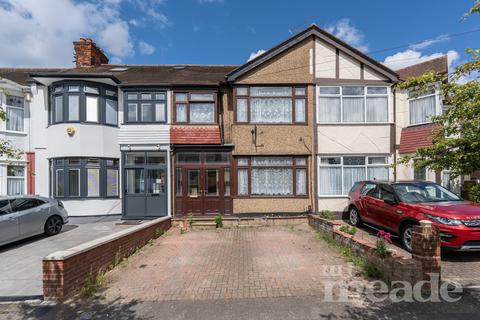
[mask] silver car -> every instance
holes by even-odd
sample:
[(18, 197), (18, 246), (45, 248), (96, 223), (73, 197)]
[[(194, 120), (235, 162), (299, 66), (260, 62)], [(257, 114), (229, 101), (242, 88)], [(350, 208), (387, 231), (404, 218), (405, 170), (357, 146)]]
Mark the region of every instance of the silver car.
[(68, 222), (68, 214), (64, 207), (62, 202), (54, 199), (38, 196), (13, 196), (11, 197), (0, 197), (0, 246), (15, 241), (43, 233), (49, 236), (58, 234), (62, 229), (63, 225)]

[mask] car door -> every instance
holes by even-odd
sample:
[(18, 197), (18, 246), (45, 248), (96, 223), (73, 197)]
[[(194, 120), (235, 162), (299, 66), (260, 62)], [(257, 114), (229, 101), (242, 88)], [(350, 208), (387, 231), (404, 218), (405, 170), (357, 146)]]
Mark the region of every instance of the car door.
[(368, 201), (366, 201), (368, 197), (371, 197), (376, 188), (376, 184), (371, 182), (366, 182), (364, 184), (359, 191), (357, 206), (360, 211), (361, 216), (364, 221), (369, 222), (371, 219), (370, 215), (367, 209), (367, 205)]
[(375, 189), (370, 189), (363, 198), (364, 207), (367, 212), (367, 217), (366, 221), (380, 227), (385, 227), (381, 218), (381, 207), (384, 202), (380, 198), (380, 185), (377, 185)]
[(379, 196), (383, 203), (379, 204), (377, 212), (381, 221), (383, 226), (387, 229), (394, 231), (398, 230), (398, 227), (403, 216), (403, 211), (398, 206), (398, 198), (395, 193), (394, 189), (389, 185), (382, 185), (379, 189)]
[(18, 221), (19, 231), (21, 237), (25, 237), (38, 234), (43, 233), (44, 226), (48, 212), (49, 208), (46, 206), (41, 206), (45, 203), (42, 201), (37, 199), (25, 198), (18, 198), (11, 200), (11, 204), (12, 212), (16, 213)]
[(15, 213), (12, 213), (9, 200), (0, 200), (0, 244), (4, 244), (16, 240), (19, 236), (19, 232), (18, 221)]

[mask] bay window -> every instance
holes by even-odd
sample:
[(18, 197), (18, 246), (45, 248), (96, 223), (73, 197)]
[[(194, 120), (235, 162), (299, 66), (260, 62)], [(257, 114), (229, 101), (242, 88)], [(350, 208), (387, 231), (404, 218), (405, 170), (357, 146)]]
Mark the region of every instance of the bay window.
[(257, 86), (249, 87), (235, 87), (235, 105), (236, 123), (242, 123), (265, 124), (281, 124), (304, 123), (307, 121), (306, 114), (307, 110), (306, 87), (274, 86), (263, 87)]
[(216, 123), (216, 92), (176, 92), (174, 95), (174, 119), (175, 123), (205, 124), (212, 124)]
[(83, 199), (88, 198), (115, 198), (119, 196), (119, 160), (106, 158), (87, 158), (74, 157), (70, 158), (55, 158), (50, 160), (51, 174), (51, 193), (54, 197), (59, 198)]
[(339, 86), (321, 86), (317, 88), (318, 104), (318, 123), (365, 123), (388, 122), (389, 104), (388, 87)]
[(23, 195), (25, 192), (25, 167), (21, 166), (13, 166), (9, 165), (7, 168), (7, 195)]
[(117, 117), (118, 112), (117, 101), (118, 100), (116, 88), (102, 84), (93, 83), (85, 81), (74, 82), (72, 81), (66, 81), (53, 84), (50, 90), (49, 124), (64, 123), (96, 123), (117, 126), (118, 122)]
[(319, 167), (318, 171), (319, 179), (319, 196), (342, 196), (347, 195), (349, 191), (355, 182), (365, 180), (389, 180), (388, 156), (321, 156), (319, 159)]
[(136, 92), (127, 91), (125, 94), (125, 123), (166, 123), (167, 121), (166, 98), (167, 96), (165, 91), (146, 91)]
[(6, 130), (21, 132), (25, 131), (24, 130), (24, 98), (18, 96), (8, 95), (6, 98)]
[(428, 91), (418, 96), (415, 96), (409, 93), (409, 113), (410, 125), (413, 125), (426, 123), (430, 123), (432, 119), (436, 114), (437, 107), (436, 106), (437, 96), (434, 90), (428, 90)]
[(307, 196), (307, 161), (305, 157), (270, 157), (243, 157), (237, 159), (237, 195), (240, 196)]

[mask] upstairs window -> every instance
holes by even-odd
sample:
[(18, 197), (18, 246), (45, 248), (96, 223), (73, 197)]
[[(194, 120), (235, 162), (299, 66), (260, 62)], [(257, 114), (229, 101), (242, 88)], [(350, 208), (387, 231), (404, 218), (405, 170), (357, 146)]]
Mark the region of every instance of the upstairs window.
[(211, 124), (216, 123), (216, 92), (175, 92), (174, 97), (174, 115), (175, 123), (205, 124)]
[(287, 87), (273, 86), (265, 87), (254, 86), (250, 87), (235, 87), (236, 107), (236, 123), (242, 123), (265, 124), (283, 124), (306, 123), (307, 102), (306, 95), (306, 87)]
[(389, 87), (381, 87), (345, 86), (341, 87), (337, 86), (322, 86), (317, 88), (318, 104), (318, 123), (377, 123), (388, 122), (389, 102)]
[(166, 91), (136, 91), (134, 92), (125, 92), (125, 123), (167, 123), (166, 96)]
[(69, 81), (55, 84), (51, 87), (49, 117), (50, 124), (63, 123), (95, 123), (114, 126), (118, 126), (117, 88), (84, 81), (80, 82), (71, 82)]
[(18, 96), (8, 95), (6, 98), (6, 130), (20, 132), (24, 132), (24, 98)]
[(437, 96), (434, 89), (432, 89), (418, 96), (414, 96), (409, 92), (409, 111), (410, 125), (429, 123), (432, 121), (432, 117), (436, 115), (437, 106), (436, 106)]

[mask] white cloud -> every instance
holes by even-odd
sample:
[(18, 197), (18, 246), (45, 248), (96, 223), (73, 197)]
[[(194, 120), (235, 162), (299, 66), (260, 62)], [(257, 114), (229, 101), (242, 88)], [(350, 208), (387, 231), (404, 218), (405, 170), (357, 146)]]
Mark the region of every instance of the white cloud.
[(224, 0), (197, 0), (197, 3), (201, 4), (214, 3), (224, 3)]
[(129, 22), (132, 26), (138, 27), (140, 24), (137, 19), (130, 19)]
[(434, 38), (430, 39), (429, 39), (415, 43), (410, 45), (409, 48), (413, 50), (421, 50), (438, 43), (445, 42), (450, 40), (450, 37), (447, 35), (441, 35)]
[(349, 19), (344, 18), (340, 20), (333, 24), (327, 26), (325, 29), (330, 33), (346, 42), (350, 45), (361, 51), (366, 52), (368, 51), (368, 45), (364, 41), (365, 37), (363, 33), (352, 25)]
[(142, 40), (139, 43), (139, 48), (141, 53), (145, 55), (150, 55), (154, 53), (155, 51), (155, 47), (152, 45)]
[(253, 59), (254, 59), (259, 56), (266, 52), (266, 50), (261, 49), (259, 50), (251, 53), (247, 61), (247, 62)]
[[(408, 66), (420, 63), (425, 61), (443, 56), (445, 53), (435, 53), (428, 55), (423, 55), (421, 52), (409, 49), (408, 50), (394, 54), (390, 56), (386, 57), (383, 63), (390, 68), (394, 70), (400, 69)], [(455, 61), (459, 59), (459, 55), (457, 51), (451, 50), (446, 53), (448, 61), (449, 69)]]
[(159, 12), (153, 8), (149, 8), (146, 12), (146, 13), (150, 18), (156, 22), (156, 26), (160, 28), (161, 29), (163, 29), (171, 25), (171, 24), (167, 16), (162, 13)]
[(72, 66), (73, 52), (72, 42), (82, 37), (91, 37), (113, 58), (118, 60), (134, 55), (133, 42), (128, 23), (121, 18), (120, 11), (120, 0), (111, 0), (94, 3), (90, 2), (79, 3), (73, 0), (3, 0), (0, 10), (0, 41), (3, 45), (0, 51), (0, 63), (5, 66)]

